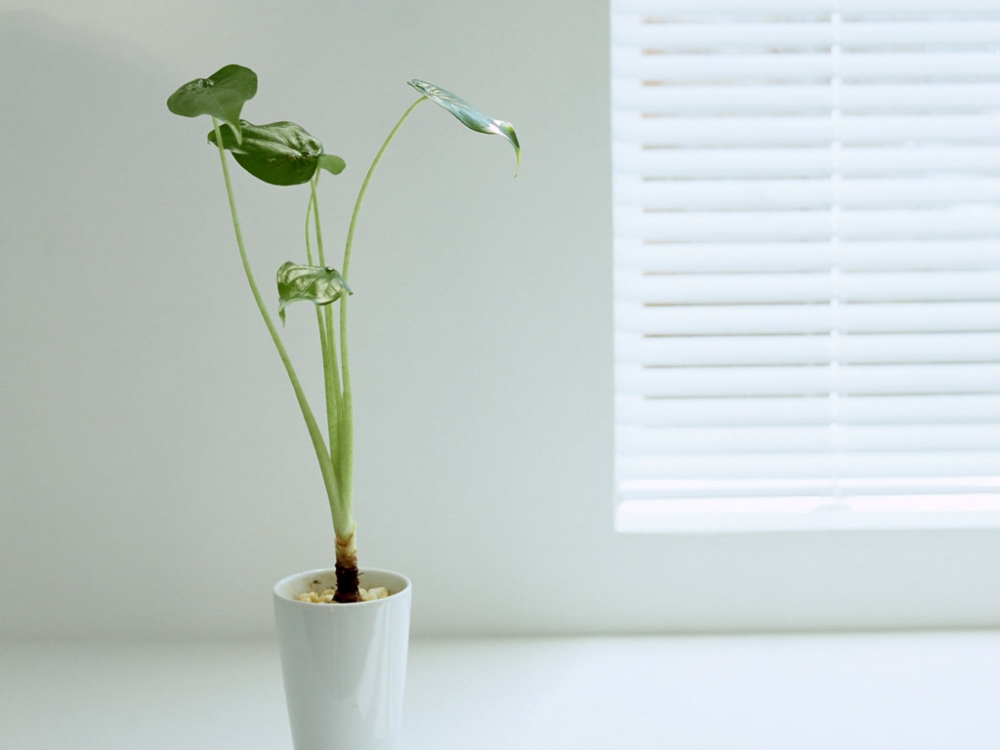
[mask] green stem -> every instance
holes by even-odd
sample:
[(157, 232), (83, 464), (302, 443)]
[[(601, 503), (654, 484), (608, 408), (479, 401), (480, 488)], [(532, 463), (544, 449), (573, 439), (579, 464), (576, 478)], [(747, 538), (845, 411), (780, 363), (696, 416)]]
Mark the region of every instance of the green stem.
[[(341, 455), (339, 475), (342, 481), (343, 499), (346, 510), (350, 514), (352, 507), (354, 448), (353, 407), (348, 341), (348, 295), (344, 295), (340, 301), (340, 355), (343, 386), (343, 416), (338, 448)], [(415, 109), (427, 97), (421, 97), (408, 108), (390, 132), (374, 159), (360, 188), (352, 215), (347, 236), (341, 274), (347, 282), (349, 274), (352, 250), (357, 223), (361, 208), (371, 180), (385, 152), (401, 127)]]
[(343, 265), (341, 273), (345, 280), (348, 279), (354, 236), (357, 222), (363, 201), (372, 178), (385, 152), (401, 127), (418, 105), (427, 99), (422, 97), (412, 104), (401, 117), (387, 137), (372, 163), (361, 186), (356, 202), (349, 227), (346, 243)]
[(310, 198), (307, 207), (307, 211), (305, 225), (305, 239), (307, 258), (308, 265), (314, 265), (311, 240), (312, 213), (314, 209), (316, 195), (314, 189), (310, 194)]
[[(340, 416), (343, 412), (340, 379), (332, 304), (317, 307), (317, 316), (320, 321), (321, 343), (324, 371), (325, 396), (331, 463), (338, 479), (342, 479), (339, 457), (340, 451)], [(324, 247), (318, 202), (317, 189), (320, 172), (319, 168), (310, 183), (311, 191), (310, 204), (313, 210), (312, 216), (315, 228), (319, 262), (320, 266), (326, 266)]]
[[(316, 311), (324, 371), (324, 383), (328, 382), (330, 377), (328, 370), (330, 359), (328, 345), (327, 332), (323, 314), (317, 305)], [(315, 192), (312, 192), (308, 203), (305, 227), (305, 238), (307, 261), (308, 265), (314, 265), (314, 260), (312, 251), (311, 240), (312, 213), (315, 206)], [(333, 455), (332, 445), (331, 447), (331, 455)]]
[(221, 161), (236, 239), (245, 273), (255, 301), (287, 373), (311, 438), (329, 499), (336, 529), (343, 528), (345, 532), (353, 531), (353, 520), (343, 517), (341, 498), (329, 454), (324, 443), (323, 437), (305, 395), (300, 382), (276, 327), (268, 312), (259, 289), (253, 275), (246, 251), (239, 220), (222, 137), (217, 119), (213, 117), (213, 126)]

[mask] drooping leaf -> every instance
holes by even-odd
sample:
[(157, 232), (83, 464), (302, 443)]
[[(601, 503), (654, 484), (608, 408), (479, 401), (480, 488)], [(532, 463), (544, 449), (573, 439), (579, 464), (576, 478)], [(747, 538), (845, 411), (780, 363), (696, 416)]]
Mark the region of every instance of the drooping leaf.
[(330, 154), (322, 154), (319, 159), (319, 166), (324, 169), (335, 175), (339, 174), (345, 169), (346, 165), (345, 161), (340, 157)]
[(518, 169), (520, 162), (520, 149), (518, 139), (511, 123), (490, 117), (473, 107), (468, 102), (454, 94), (424, 81), (415, 79), (408, 82), (412, 87), (429, 99), (450, 112), (471, 130), (482, 133), (500, 135), (506, 139), (515, 150)]
[[(229, 131), (222, 131), (223, 147), (231, 151), (238, 164), (251, 174), (265, 182), (276, 185), (294, 185), (308, 182), (316, 172), (323, 150), (322, 143), (294, 122), (278, 122), (257, 126), (243, 119), (240, 123), (243, 134), (242, 143), (237, 142)], [(214, 130), (208, 133), (208, 141), (215, 146), (217, 142)]]
[(284, 325), (285, 319), (285, 307), (293, 302), (300, 301), (311, 301), (318, 305), (330, 304), (340, 298), (344, 293), (353, 294), (344, 279), (338, 271), (330, 267), (299, 265), (289, 261), (280, 266), (277, 275), (277, 282), (279, 298), (279, 316)]
[(225, 66), (207, 78), (199, 78), (183, 85), (168, 98), (167, 105), (170, 111), (181, 116), (194, 117), (205, 114), (215, 117), (228, 125), (236, 137), (237, 142), (241, 141), (240, 115), (244, 103), (255, 96), (257, 89), (257, 75), (247, 67), (233, 64)]

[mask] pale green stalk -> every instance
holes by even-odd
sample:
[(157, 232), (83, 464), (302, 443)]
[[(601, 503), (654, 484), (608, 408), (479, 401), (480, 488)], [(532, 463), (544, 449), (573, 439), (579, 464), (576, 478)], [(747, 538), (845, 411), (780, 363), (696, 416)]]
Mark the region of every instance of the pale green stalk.
[[(324, 370), (324, 382), (328, 381), (330, 376), (327, 371), (329, 364), (329, 357), (327, 336), (324, 318), (321, 310), (317, 305), (316, 310)], [(307, 261), (308, 265), (314, 265), (311, 241), (311, 236), (312, 214), (315, 204), (315, 194), (312, 193), (307, 208), (307, 212), (305, 226), (305, 238)], [(333, 455), (333, 451), (331, 446), (331, 455)]]
[[(340, 423), (343, 412), (337, 346), (333, 316), (333, 306), (330, 304), (317, 307), (317, 316), (320, 321), (321, 343), (324, 371), (325, 396), (331, 461), (338, 480), (342, 480), (342, 471), (339, 459), (340, 441)], [(319, 265), (326, 266), (317, 192), (320, 169), (310, 182), (310, 203), (316, 236)]]
[[(348, 346), (348, 295), (344, 294), (340, 301), (340, 354), (343, 385), (343, 418), (341, 422), (342, 429), (338, 445), (341, 456), (340, 472), (343, 500), (345, 509), (348, 514), (352, 514), (354, 440), (353, 427), (353, 404)], [(399, 130), (417, 106), (427, 98), (421, 97), (410, 106), (396, 124), (387, 137), (372, 163), (361, 186), (352, 215), (346, 241), (342, 272), (343, 279), (348, 280), (353, 243), (358, 217), (370, 182), (385, 152)]]
[(222, 137), (217, 119), (213, 117), (213, 127), (220, 156), (237, 244), (245, 273), (255, 301), (286, 371), (307, 427), (315, 452), (330, 502), (331, 511), (335, 528), (338, 532), (342, 529), (352, 534), (354, 525), (349, 513), (345, 511), (330, 457), (320, 430), (276, 326), (268, 312), (252, 272), (246, 251), (238, 215)]

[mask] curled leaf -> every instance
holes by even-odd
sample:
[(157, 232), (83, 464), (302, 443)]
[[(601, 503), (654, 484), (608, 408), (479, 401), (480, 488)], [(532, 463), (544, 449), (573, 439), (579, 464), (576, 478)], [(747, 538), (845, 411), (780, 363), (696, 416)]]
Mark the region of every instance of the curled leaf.
[(511, 123), (490, 117), (475, 108), (463, 99), (452, 93), (424, 81), (413, 79), (408, 84), (429, 99), (450, 112), (471, 130), (486, 134), (497, 134), (505, 138), (515, 150), (518, 169), (520, 162), (520, 149), (518, 139)]
[(194, 117), (205, 114), (215, 117), (228, 125), (235, 137), (237, 142), (241, 142), (242, 137), (239, 118), (244, 103), (255, 96), (257, 89), (257, 75), (247, 67), (233, 64), (225, 66), (207, 78), (198, 78), (183, 85), (168, 98), (167, 105), (170, 111), (181, 116)]
[(277, 282), (279, 298), (279, 316), (284, 325), (285, 319), (285, 307), (293, 302), (300, 301), (311, 301), (318, 305), (330, 304), (340, 298), (344, 293), (353, 294), (345, 280), (337, 270), (330, 267), (299, 265), (290, 261), (283, 264), (277, 272)]
[[(257, 126), (243, 119), (240, 123), (243, 134), (242, 142), (238, 142), (228, 131), (222, 131), (223, 148), (231, 151), (238, 164), (261, 181), (276, 185), (294, 185), (308, 182), (317, 170), (324, 149), (321, 142), (295, 123), (283, 121)], [(208, 142), (217, 144), (214, 130), (208, 133)]]

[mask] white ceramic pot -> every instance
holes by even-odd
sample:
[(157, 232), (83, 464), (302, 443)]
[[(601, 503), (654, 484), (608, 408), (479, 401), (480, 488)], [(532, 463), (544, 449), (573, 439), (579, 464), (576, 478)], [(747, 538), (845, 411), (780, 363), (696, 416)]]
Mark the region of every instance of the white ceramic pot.
[(346, 604), (322, 604), (299, 602), (294, 596), (308, 592), (316, 580), (320, 589), (336, 586), (333, 568), (295, 574), (275, 584), (274, 605), (288, 711), (295, 750), (395, 750), (401, 723), (408, 644), (412, 582), (404, 576), (389, 571), (370, 569), (361, 571), (360, 583), (365, 589), (384, 585), (392, 594), (386, 599)]

